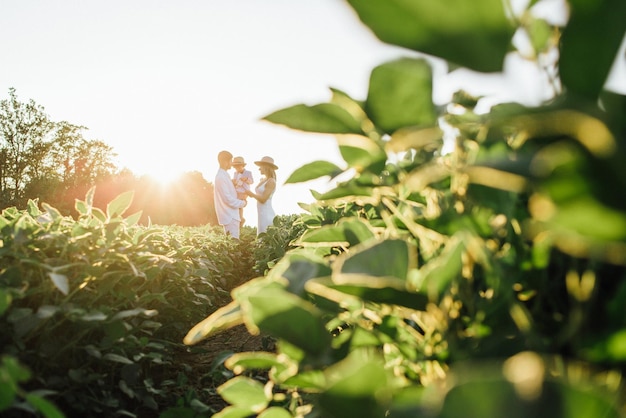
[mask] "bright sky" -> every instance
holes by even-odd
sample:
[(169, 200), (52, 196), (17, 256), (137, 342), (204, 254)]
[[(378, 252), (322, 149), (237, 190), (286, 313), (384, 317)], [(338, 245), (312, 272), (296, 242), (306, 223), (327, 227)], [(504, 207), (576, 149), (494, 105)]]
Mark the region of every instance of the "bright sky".
[[(279, 215), (300, 212), (297, 202), (312, 202), (309, 189), (322, 191), (330, 187), (325, 180), (298, 185), (282, 185), (287, 177), (303, 164), (322, 159), (342, 164), (333, 136), (302, 133), (261, 121), (261, 117), (281, 108), (300, 103), (315, 104), (330, 99), (329, 87), (339, 88), (359, 100), (366, 97), (369, 73), (376, 65), (412, 53), (379, 42), (359, 20), (345, 1), (337, 0), (118, 0), (96, 1), (74, 0), (4, 0), (0, 5), (0, 49), (0, 99), (8, 98), (8, 88), (14, 87), (20, 101), (36, 100), (56, 122), (63, 120), (88, 127), (84, 137), (101, 140), (113, 147), (119, 167), (127, 167), (137, 174), (170, 175), (187, 171), (199, 171), (212, 183), (218, 167), (216, 156), (222, 148), (244, 157), (257, 182), (260, 176), (253, 162), (265, 155), (273, 156), (278, 166), (278, 189), (274, 197), (274, 207)], [(470, 74), (457, 75), (435, 85), (435, 97), (444, 100), (465, 81), (470, 92), (481, 83)], [(539, 91), (523, 77), (514, 83), (520, 87), (518, 100), (529, 99)], [(511, 79), (493, 77), (486, 92), (510, 91)], [(251, 201), (244, 214), (250, 224), (256, 225), (256, 205)]]

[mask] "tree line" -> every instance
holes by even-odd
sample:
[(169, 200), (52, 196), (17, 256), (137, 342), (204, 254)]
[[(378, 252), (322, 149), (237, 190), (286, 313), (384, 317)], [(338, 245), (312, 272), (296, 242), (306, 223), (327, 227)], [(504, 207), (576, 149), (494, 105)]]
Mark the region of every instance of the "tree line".
[(33, 199), (47, 203), (69, 216), (74, 215), (74, 203), (76, 199), (83, 199), (90, 188), (95, 187), (94, 206), (105, 209), (107, 203), (119, 194), (130, 190), (134, 191), (134, 198), (129, 213), (142, 212), (141, 222), (166, 225), (174, 224), (187, 226), (216, 224), (213, 202), (213, 186), (197, 171), (185, 173), (174, 183), (164, 186), (147, 176), (136, 176), (130, 169), (117, 167), (113, 160), (116, 155), (111, 147), (103, 141), (85, 138), (84, 132), (88, 128), (65, 121), (53, 121), (42, 106), (31, 99), (25, 102), (18, 98), (15, 88), (9, 88), (9, 97), (0, 101), (0, 209), (11, 207), (25, 208), (28, 200)]

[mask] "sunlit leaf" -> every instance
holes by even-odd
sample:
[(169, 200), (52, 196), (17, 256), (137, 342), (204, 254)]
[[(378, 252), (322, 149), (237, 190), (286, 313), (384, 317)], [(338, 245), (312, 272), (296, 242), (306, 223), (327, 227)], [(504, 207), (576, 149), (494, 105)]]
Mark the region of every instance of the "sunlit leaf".
[(330, 336), (325, 327), (322, 319), (323, 313), (312, 304), (285, 290), (277, 288), (262, 288), (249, 296), (246, 301), (242, 301), (242, 308), (257, 327), (263, 332), (285, 340), (311, 354), (319, 355), (326, 349)]
[(224, 363), (225, 367), (231, 370), (236, 374), (240, 374), (248, 370), (268, 370), (274, 368), (280, 370), (281, 374), (287, 373), (290, 376), (294, 375), (298, 370), (297, 363), (284, 356), (278, 357), (275, 353), (261, 352), (244, 352), (240, 353), (236, 353), (229, 357)]
[(142, 212), (143, 211), (139, 211), (131, 215), (126, 218), (125, 218), (127, 226), (133, 226), (137, 224), (141, 218)]
[(352, 274), (382, 277), (391, 277), (406, 281), (410, 269), (416, 268), (417, 264), (417, 250), (405, 241), (397, 239), (389, 239), (383, 241), (365, 244), (355, 247), (350, 252), (342, 254), (333, 265), (333, 278), (340, 282)]
[(85, 202), (77, 199), (75, 201), (75, 208), (79, 215), (86, 215), (89, 213), (89, 209), (90, 209)]
[(270, 407), (262, 412), (262, 413), (258, 415), (258, 418), (292, 418), (292, 414), (286, 410), (282, 408), (278, 407)]
[(430, 126), (437, 122), (432, 97), (432, 70), (428, 62), (422, 59), (411, 59), (405, 58), (378, 66), (371, 72), (367, 99), (365, 107), (367, 113), (376, 126), (380, 128), (386, 133), (391, 134), (397, 130), (404, 127), (425, 125)]
[(119, 195), (114, 199), (110, 202), (107, 205), (106, 213), (108, 218), (111, 219), (115, 217), (120, 216), (129, 208), (132, 202), (134, 194), (134, 191), (128, 191)]
[(233, 406), (228, 406), (220, 411), (213, 415), (212, 414), (212, 418), (248, 418), (255, 415), (253, 410), (252, 412), (249, 407)]
[(243, 323), (243, 317), (239, 305), (236, 301), (233, 301), (227, 305), (220, 308), (208, 317), (193, 327), (183, 339), (183, 343), (187, 345), (193, 345), (213, 334)]
[(274, 112), (262, 118), (276, 124), (281, 124), (291, 128), (309, 132), (340, 134), (357, 134), (361, 133), (360, 123), (353, 116), (340, 106), (330, 103), (324, 103), (312, 106), (300, 104)]
[(509, 50), (514, 30), (512, 23), (506, 16), (502, 0), (477, 0), (469, 2), (465, 0), (392, 0), (382, 1), (360, 0), (347, 0), (362, 20), (374, 33), (382, 41), (439, 57), (465, 67), (484, 72), (501, 71), (505, 55)]
[(344, 198), (351, 197), (353, 198), (358, 197), (373, 197), (373, 188), (369, 187), (360, 187), (353, 184), (349, 184), (347, 185), (341, 185), (324, 193), (318, 195), (317, 199), (322, 201), (327, 200), (331, 200)]
[(345, 218), (333, 225), (325, 225), (319, 228), (306, 231), (299, 239), (298, 243), (304, 246), (311, 244), (317, 245), (324, 243), (330, 246), (337, 245), (354, 245), (368, 241), (375, 236), (369, 224), (357, 218)]
[(307, 371), (300, 371), (297, 375), (290, 377), (283, 382), (283, 385), (298, 388), (299, 390), (312, 391), (318, 391), (322, 389), (326, 386), (326, 378), (324, 374), (321, 370), (309, 370)]
[(304, 182), (320, 178), (321, 177), (328, 176), (332, 179), (343, 172), (341, 168), (334, 164), (326, 161), (317, 161), (303, 165), (294, 171), (285, 182), (285, 184), (290, 184)]
[(342, 135), (337, 138), (340, 153), (350, 168), (354, 168), (358, 173), (366, 170), (378, 174), (384, 169), (387, 158), (387, 154), (381, 144), (365, 136), (359, 135)]
[(263, 385), (259, 381), (243, 376), (238, 376), (228, 381), (217, 388), (217, 391), (224, 400), (237, 407), (248, 408), (250, 412), (259, 412), (266, 408), (269, 402), (265, 393)]
[(66, 275), (53, 272), (47, 272), (48, 275), (52, 281), (54, 285), (59, 291), (65, 295), (69, 294), (69, 283), (68, 279)]
[(437, 127), (429, 127), (425, 128), (417, 127), (411, 127), (409, 128), (403, 128), (395, 131), (386, 145), (386, 149), (387, 151), (396, 153), (413, 149), (419, 150), (425, 148), (437, 148), (443, 146), (443, 131)]

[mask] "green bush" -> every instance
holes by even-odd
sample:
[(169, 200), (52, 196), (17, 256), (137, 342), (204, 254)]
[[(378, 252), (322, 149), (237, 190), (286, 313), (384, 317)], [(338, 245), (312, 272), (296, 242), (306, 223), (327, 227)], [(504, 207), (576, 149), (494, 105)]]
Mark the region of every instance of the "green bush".
[[(0, 410), (30, 407), (45, 411), (41, 405), (49, 399), (68, 416), (147, 416), (176, 404), (185, 391), (195, 389), (185, 378), (193, 366), (178, 362), (179, 355), (190, 351), (180, 342), (190, 326), (230, 301), (230, 290), (250, 278), (254, 262), (250, 248), (255, 237), (249, 230), (237, 241), (225, 236), (220, 228), (207, 227), (141, 226), (136, 223), (140, 214), (122, 217), (131, 202), (132, 193), (124, 193), (108, 204), (105, 212), (92, 206), (93, 189), (84, 201), (77, 201), (78, 219), (65, 217), (48, 205), (30, 201), (27, 210), (5, 209), (0, 217), (0, 315), (0, 344), (5, 361), (0, 374), (3, 395)], [(32, 376), (28, 381), (11, 373), (11, 364), (20, 364)], [(199, 413), (209, 408), (196, 398), (193, 404)]]
[[(515, 31), (527, 33), (539, 64), (548, 51), (561, 57), (546, 74), (560, 74), (560, 80), (553, 79), (554, 97), (540, 106), (527, 107), (514, 103), (500, 104), (481, 114), (475, 110), (480, 100), (460, 90), (445, 108), (432, 104), (432, 69), (426, 58), (402, 58), (373, 68), (366, 99), (361, 102), (334, 88), (329, 103), (293, 106), (268, 115), (265, 120), (305, 131), (335, 134), (345, 168), (323, 160), (307, 164), (290, 176), (288, 183), (353, 173), (333, 189), (320, 195), (301, 221), (308, 227), (291, 248), (265, 275), (233, 289), (233, 302), (192, 327), (183, 341), (191, 345), (242, 322), (251, 333), (267, 333), (278, 340), (275, 352), (233, 354), (224, 364), (237, 375), (217, 389), (229, 406), (215, 416), (372, 417), (549, 417), (626, 416), (622, 375), (625, 371), (626, 237), (626, 202), (621, 192), (626, 184), (624, 97), (602, 89), (626, 28), (616, 14), (626, 12), (624, 1), (608, 0), (591, 6), (571, 0), (568, 26), (556, 27), (534, 15), (531, 6), (516, 18), (496, 0), (434, 2), (422, 0), (377, 2), (348, 0), (362, 21), (383, 41), (429, 54), (477, 71), (500, 71)], [(248, 371), (267, 371), (266, 380), (249, 377)], [(442, 152), (446, 143), (453, 145), (449, 153)]]

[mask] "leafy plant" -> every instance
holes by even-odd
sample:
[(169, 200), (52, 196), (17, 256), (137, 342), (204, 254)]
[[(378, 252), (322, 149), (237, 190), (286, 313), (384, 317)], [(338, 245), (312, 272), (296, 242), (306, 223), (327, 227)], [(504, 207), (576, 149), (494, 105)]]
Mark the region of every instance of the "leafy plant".
[[(139, 213), (123, 217), (132, 200), (132, 193), (122, 194), (108, 204), (105, 211), (93, 206), (93, 189), (83, 201), (76, 201), (77, 219), (64, 216), (48, 204), (30, 201), (27, 209), (7, 208), (0, 217), (0, 307), (0, 343), (3, 355), (30, 370), (33, 377), (27, 381), (8, 375), (7, 388), (23, 383), (24, 389), (3, 392), (9, 398), (1, 405), (5, 409), (18, 407), (22, 397), (44, 412), (44, 399), (37, 396), (39, 388), (44, 388), (46, 397), (67, 415), (98, 416), (155, 414), (185, 396), (190, 410), (199, 413), (208, 408), (200, 400), (200, 396), (183, 395), (185, 387), (192, 388), (185, 376), (191, 372), (191, 365), (176, 361), (187, 349), (180, 342), (189, 327), (230, 300), (229, 290), (249, 278), (254, 263), (249, 249), (254, 235), (248, 234), (239, 242), (226, 237), (220, 229), (208, 227), (188, 228), (138, 225)], [(20, 396), (11, 399), (11, 392)]]
[[(538, 64), (549, 52), (562, 58), (545, 72), (562, 76), (553, 80), (554, 98), (533, 108), (514, 103), (498, 104), (485, 113), (476, 111), (480, 99), (460, 90), (444, 108), (432, 104), (432, 70), (427, 58), (401, 58), (373, 68), (366, 100), (359, 101), (334, 88), (329, 103), (295, 106), (269, 114), (266, 120), (304, 131), (335, 134), (345, 168), (325, 161), (311, 162), (290, 175), (289, 182), (353, 174), (330, 191), (316, 194), (317, 202), (302, 219), (307, 228), (291, 250), (264, 275), (232, 290), (233, 301), (194, 326), (183, 340), (189, 346), (237, 324), (245, 324), (250, 333), (266, 333), (278, 339), (275, 352), (238, 353), (225, 362), (236, 375), (252, 370), (267, 370), (267, 381), (237, 375), (219, 389), (230, 405), (216, 416), (372, 417), (543, 416), (557, 417), (624, 416), (624, 391), (620, 382), (624, 367), (624, 334), (626, 210), (620, 190), (625, 187), (623, 97), (602, 89), (626, 27), (614, 14), (625, 12), (623, 2), (609, 0), (592, 5), (579, 1), (569, 1), (571, 14), (566, 27), (556, 27), (532, 14), (534, 1), (519, 16), (493, 0), (432, 2), (425, 0), (373, 2), (348, 0), (361, 20), (383, 41), (443, 58), (452, 64), (482, 71), (500, 70), (514, 31), (529, 36)], [(589, 29), (606, 20), (607, 26), (596, 32)]]

